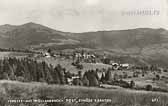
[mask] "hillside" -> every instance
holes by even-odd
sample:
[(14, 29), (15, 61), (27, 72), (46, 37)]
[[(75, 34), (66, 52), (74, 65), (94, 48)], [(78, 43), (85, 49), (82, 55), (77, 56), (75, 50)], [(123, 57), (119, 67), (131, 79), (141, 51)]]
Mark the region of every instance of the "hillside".
[(168, 31), (164, 29), (160, 29), (142, 28), (136, 28), (138, 29), (134, 29), (115, 31), (105, 31), (91, 32), (75, 34), (74, 36), (76, 40), (77, 39), (81, 41), (81, 43), (93, 45), (98, 49), (103, 51), (107, 51), (114, 55), (114, 56), (118, 55), (119, 58), (122, 59), (126, 57), (130, 58), (128, 59), (132, 58), (131, 61), (134, 62), (136, 62), (133, 60), (137, 60), (142, 62), (145, 64), (147, 63), (160, 65), (165, 66), (167, 66), (168, 52)]
[(41, 25), (33, 23), (28, 23), (23, 25), (17, 26), (6, 25), (0, 26), (0, 47), (3, 48), (25, 48), (29, 47), (33, 45), (42, 45), (44, 43), (57, 43), (61, 42), (58, 40), (63, 39), (67, 39), (61, 32), (57, 31)]
[(165, 66), (168, 65), (167, 61), (168, 57), (168, 31), (164, 29), (139, 28), (135, 29), (124, 30), (104, 31), (91, 32), (79, 33), (71, 33), (58, 31), (39, 24), (34, 23), (30, 22), (32, 23), (28, 23), (21, 25), (16, 26), (12, 25), (8, 25), (8, 24), (0, 26), (0, 48), (43, 48), (41, 49), (47, 48), (62, 49), (72, 49), (81, 47), (84, 48), (88, 48), (92, 50), (98, 50), (103, 52), (105, 51), (114, 55), (114, 56), (118, 56), (122, 58), (121, 56), (125, 56), (129, 58), (132, 58), (131, 61), (136, 61), (138, 60), (144, 63), (151, 63)]
[[(54, 43), (57, 45), (61, 45), (65, 43), (58, 43), (60, 39), (65, 41), (63, 42), (74, 42), (79, 43), (85, 45), (89, 44), (95, 47), (95, 48), (112, 50), (130, 52), (134, 53), (138, 53), (143, 49), (149, 46), (149, 47), (154, 45), (155, 46), (162, 45), (166, 46), (166, 45), (168, 41), (168, 31), (164, 29), (158, 29), (142, 28), (126, 30), (122, 30), (116, 31), (118, 30), (110, 31), (100, 31), (96, 32), (76, 33), (70, 33), (58, 31), (39, 24), (34, 23), (30, 22), (25, 24), (16, 26), (12, 25), (8, 25), (8, 24), (0, 26), (0, 40), (4, 42), (2, 43), (0, 47), (9, 47), (11, 46), (15, 48), (24, 48), (25, 46), (38, 45), (43, 43), (49, 46), (53, 44), (50, 43)], [(9, 41), (7, 42), (4, 41)]]

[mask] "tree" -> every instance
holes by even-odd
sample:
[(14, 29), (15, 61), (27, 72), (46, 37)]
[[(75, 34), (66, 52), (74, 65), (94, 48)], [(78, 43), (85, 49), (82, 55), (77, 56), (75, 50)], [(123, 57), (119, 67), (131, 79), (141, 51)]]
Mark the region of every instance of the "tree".
[(65, 72), (60, 64), (59, 63), (56, 67), (56, 72), (57, 70), (60, 81), (60, 84), (66, 84), (65, 76)]
[(135, 87), (135, 83), (132, 79), (130, 83), (130, 88), (134, 88)]
[(119, 79), (119, 75), (116, 73), (114, 73), (114, 77), (113, 75), (115, 81), (117, 81)]
[(61, 84), (60, 78), (58, 73), (57, 69), (54, 69), (53, 73), (52, 71), (53, 75), (52, 73), (53, 77), (53, 81), (54, 79), (53, 83), (57, 84)]
[(88, 79), (89, 79), (89, 85), (92, 86), (98, 86), (99, 84), (98, 78), (97, 80), (94, 70), (93, 72), (93, 70), (89, 72), (90, 75)]
[(86, 76), (84, 76), (82, 81), (84, 86), (89, 86), (89, 81)]
[(99, 82), (95, 75), (95, 73), (92, 69), (92, 71), (89, 70), (88, 72), (85, 72), (84, 77), (86, 76), (86, 78), (87, 78), (89, 82), (89, 86), (98, 86), (99, 84)]
[(156, 76), (156, 80), (160, 80), (160, 75), (157, 74)]
[(82, 86), (83, 86), (83, 81), (82, 83), (81, 79), (77, 78), (73, 80), (73, 85)]
[(49, 53), (51, 53), (51, 49), (50, 48), (46, 51)]
[(133, 77), (138, 77), (138, 73), (137, 72), (133, 72)]
[(82, 77), (82, 72), (80, 71), (78, 71), (78, 75), (81, 80)]
[(2, 79), (10, 80), (9, 79), (9, 77), (7, 72), (3, 72), (2, 75), (3, 73), (3, 78)]
[(13, 63), (12, 67), (11, 65), (9, 66), (10, 70), (11, 71), (9, 76), (10, 80), (16, 80), (16, 77), (14, 72), (16, 71), (16, 67)]
[(112, 74), (111, 70), (108, 70), (105, 75), (105, 79), (106, 81), (110, 81), (113, 80)]
[(103, 72), (100, 80), (103, 84), (104, 83), (106, 79), (105, 80), (105, 76)]

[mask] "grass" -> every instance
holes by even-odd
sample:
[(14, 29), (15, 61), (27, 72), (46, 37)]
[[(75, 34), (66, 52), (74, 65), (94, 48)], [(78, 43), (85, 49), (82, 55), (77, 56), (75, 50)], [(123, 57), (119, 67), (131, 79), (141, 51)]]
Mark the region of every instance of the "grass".
[[(125, 89), (112, 89), (92, 88), (82, 87), (63, 85), (48, 85), (44, 83), (25, 83), (10, 81), (0, 81), (0, 106), (3, 106), (11, 104), (13, 106), (168, 106), (168, 94), (166, 93), (161, 93), (142, 91), (137, 91)], [(63, 102), (48, 103), (44, 103), (43, 101), (36, 103), (38, 102), (31, 102), (25, 103), (25, 101), (21, 103), (9, 103), (8, 100), (15, 100), (34, 100), (38, 99), (45, 100), (52, 100), (50, 99), (59, 100), (63, 100)], [(102, 99), (103, 101), (102, 102), (94, 101), (95, 99), (98, 100), (98, 99)], [(79, 103), (79, 99), (84, 99), (84, 101)], [(86, 101), (86, 98), (88, 98), (88, 101)]]
[[(79, 69), (78, 69), (72, 65), (72, 63), (73, 61), (68, 59), (64, 59), (56, 58), (58, 59), (50, 58), (41, 58), (37, 60), (40, 61), (44, 61), (48, 63), (48, 64), (52, 64), (53, 66), (57, 66), (55, 65), (59, 64), (65, 67), (67, 71), (71, 72), (72, 73), (78, 73)], [(111, 65), (101, 64), (102, 63), (97, 64), (87, 63), (82, 63), (83, 67), (84, 68), (79, 71), (82, 71), (84, 74), (85, 71), (93, 69), (94, 71), (96, 68), (101, 69), (103, 68), (108, 69), (110, 66), (111, 68)]]

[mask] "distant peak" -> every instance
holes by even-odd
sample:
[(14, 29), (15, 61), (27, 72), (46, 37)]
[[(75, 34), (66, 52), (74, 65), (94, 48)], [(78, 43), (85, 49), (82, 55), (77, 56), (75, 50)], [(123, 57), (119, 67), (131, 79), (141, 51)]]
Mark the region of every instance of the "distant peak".
[(164, 31), (167, 29), (161, 28), (160, 28), (157, 30)]
[(29, 24), (36, 24), (33, 22), (28, 22), (30, 23), (26, 23)]
[(28, 28), (26, 27), (31, 28), (44, 28), (45, 26), (32, 22), (28, 22), (30, 23), (26, 23), (20, 26), (23, 27), (25, 27)]
[(29, 23), (22, 24), (25, 25), (39, 25), (33, 22), (29, 22)]
[(13, 25), (8, 24), (4, 24), (4, 26), (11, 26)]

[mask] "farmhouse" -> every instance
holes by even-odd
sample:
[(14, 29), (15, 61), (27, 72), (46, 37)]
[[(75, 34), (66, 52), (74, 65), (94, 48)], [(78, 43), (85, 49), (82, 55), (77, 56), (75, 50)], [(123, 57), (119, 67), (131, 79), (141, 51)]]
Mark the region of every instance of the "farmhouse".
[(46, 52), (45, 54), (44, 52), (44, 56), (47, 58), (50, 58), (51, 57), (50, 53)]
[(123, 64), (120, 64), (121, 68), (127, 69), (131, 66), (127, 63)]

